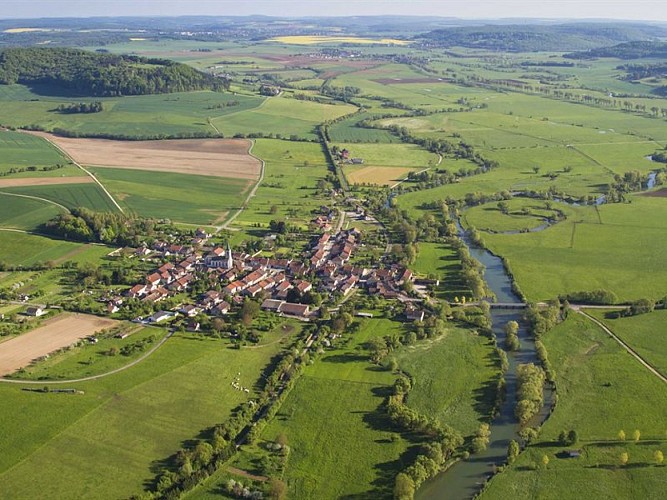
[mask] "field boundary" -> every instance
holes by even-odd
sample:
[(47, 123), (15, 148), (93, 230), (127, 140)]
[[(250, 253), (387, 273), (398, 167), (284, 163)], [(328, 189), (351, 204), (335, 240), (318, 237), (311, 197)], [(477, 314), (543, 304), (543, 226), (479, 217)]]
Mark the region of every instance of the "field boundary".
[(154, 346), (148, 351), (140, 357), (128, 364), (105, 373), (77, 379), (59, 380), (26, 380), (8, 379), (0, 376), (0, 382), (22, 385), (39, 385), (43, 384), (48, 385), (69, 384), (96, 380), (119, 373), (133, 367), (150, 356), (170, 338), (172, 337), (176, 330), (172, 330)]
[(658, 370), (640, 355), (631, 347), (616, 335), (603, 323), (596, 318), (590, 315), (580, 308), (577, 312), (578, 312), (595, 323), (597, 325), (604, 331), (624, 349), (637, 360), (654, 375), (664, 383), (667, 384), (667, 378)]
[(67, 158), (76, 166), (92, 178), (95, 183), (97, 183), (104, 192), (118, 209), (121, 213), (125, 213), (123, 209), (113, 197), (103, 184), (89, 171), (80, 164), (70, 155), (65, 150), (55, 143), (49, 138), (45, 136), (40, 135), (38, 136), (43, 138), (56, 149)]

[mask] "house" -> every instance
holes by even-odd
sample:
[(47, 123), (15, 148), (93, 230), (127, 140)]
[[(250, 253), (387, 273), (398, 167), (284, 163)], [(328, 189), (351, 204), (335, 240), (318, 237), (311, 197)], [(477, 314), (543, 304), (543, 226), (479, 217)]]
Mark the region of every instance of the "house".
[(310, 306), (308, 305), (292, 303), (284, 302), (280, 307), (278, 311), (283, 314), (300, 317), (307, 317), (310, 313)]
[(154, 314), (150, 317), (148, 318), (147, 322), (152, 323), (160, 323), (169, 319), (172, 317), (172, 313), (165, 311), (159, 311)]
[(200, 309), (193, 305), (185, 305), (179, 309), (179, 312), (184, 315), (188, 317), (193, 317), (200, 313)]
[(265, 299), (261, 305), (261, 309), (276, 312), (278, 312), (280, 308), (285, 302), (281, 300)]
[(222, 302), (218, 304), (214, 307), (213, 308), (211, 312), (212, 314), (217, 316), (229, 314), (228, 313), (231, 307), (231, 305), (225, 301), (222, 301)]
[(31, 306), (27, 308), (26, 313), (29, 316), (39, 317), (45, 315), (46, 311), (44, 306)]
[(138, 284), (133, 287), (129, 290), (127, 292), (127, 296), (131, 298), (136, 298), (146, 294), (147, 292), (147, 286), (142, 284)]
[(155, 287), (160, 283), (161, 279), (161, 275), (157, 273), (154, 273), (147, 277), (147, 282), (150, 286)]
[(407, 307), (406, 310), (405, 315), (406, 313), (406, 318), (411, 321), (423, 321), (425, 315), (424, 311), (413, 307)]
[(109, 314), (113, 314), (119, 311), (120, 309), (116, 303), (112, 301), (109, 301), (107, 304), (107, 313)]
[(302, 294), (306, 293), (312, 290), (312, 285), (309, 281), (301, 280), (296, 283), (296, 287), (298, 291)]
[(363, 164), (364, 162), (363, 158), (353, 158), (349, 161), (353, 164)]

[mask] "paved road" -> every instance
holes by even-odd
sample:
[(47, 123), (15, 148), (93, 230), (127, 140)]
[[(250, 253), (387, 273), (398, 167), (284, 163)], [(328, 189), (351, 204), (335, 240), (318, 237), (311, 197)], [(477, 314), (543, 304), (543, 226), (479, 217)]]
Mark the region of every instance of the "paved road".
[(591, 320), (601, 328), (630, 354), (659, 379), (663, 382), (667, 384), (667, 378), (643, 358), (627, 344), (617, 336), (604, 324), (594, 317), (588, 314), (580, 308), (576, 311)]

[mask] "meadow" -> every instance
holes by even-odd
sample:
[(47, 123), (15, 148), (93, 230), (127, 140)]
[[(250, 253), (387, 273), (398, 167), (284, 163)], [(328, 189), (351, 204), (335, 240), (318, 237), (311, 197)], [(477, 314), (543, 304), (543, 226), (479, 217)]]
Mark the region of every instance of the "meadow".
[(551, 208), (547, 208), (544, 201), (522, 198), (516, 198), (506, 201), (508, 213), (503, 213), (496, 202), (473, 207), (465, 211), (462, 215), (462, 222), (465, 227), (474, 227), (479, 230), (491, 232), (515, 232), (529, 230), (543, 226), (546, 219), (557, 219), (559, 211), (565, 215), (573, 216), (576, 212), (570, 209), (568, 205), (555, 202), (548, 202)]
[(601, 321), (615, 334), (625, 342), (642, 357), (662, 373), (667, 375), (667, 310), (657, 310), (649, 314), (610, 319), (605, 311), (591, 310), (587, 312)]
[[(271, 343), (259, 349), (232, 350), (227, 342), (188, 335), (176, 335), (145, 361), (126, 371), (91, 382), (75, 384), (75, 388), (84, 391), (86, 395), (44, 394), (24, 392), (17, 387), (4, 384), (0, 386), (3, 401), (2, 420), (7, 423), (0, 431), (0, 438), (7, 448), (0, 461), (0, 479), (6, 491), (23, 498), (47, 495), (52, 498), (76, 497), (117, 498), (140, 493), (162, 463), (186, 441), (216, 423), (223, 422), (235, 406), (253, 396), (262, 370), (282, 347), (280, 343)], [(249, 396), (229, 385), (237, 373), (241, 373), (241, 383), (251, 389)], [(98, 478), (90, 482), (91, 473)], [(42, 471), (36, 477), (35, 469)]]
[[(78, 243), (53, 239), (36, 235), (5, 231), (0, 231), (0, 260), (11, 266), (29, 266), (34, 264), (60, 260), (86, 246)], [(108, 247), (98, 247), (103, 251), (109, 252)]]
[[(50, 177), (73, 176), (81, 175), (81, 171), (75, 167), (45, 140), (25, 133), (7, 130), (0, 130), (0, 173), (7, 174), (0, 179), (30, 177)], [(9, 174), (10, 168), (25, 169), (35, 167), (35, 171), (28, 171)], [(62, 164), (63, 168), (44, 171), (40, 169), (57, 166)]]
[(71, 210), (80, 207), (87, 208), (91, 210), (113, 212), (118, 211), (116, 207), (108, 196), (97, 184), (91, 183), (84, 184), (56, 184), (5, 188), (4, 192), (34, 197), (54, 202)]
[(196, 92), (95, 99), (103, 102), (104, 108), (102, 112), (90, 114), (62, 114), (54, 111), (59, 105), (74, 102), (88, 102), (94, 99), (74, 98), (49, 95), (49, 88), (32, 90), (22, 85), (0, 85), (0, 124), (5, 126), (22, 127), (38, 124), (46, 130), (51, 131), (57, 128), (84, 135), (104, 134), (134, 137), (169, 135), (199, 132), (216, 133), (207, 120), (225, 115), (251, 109), (259, 105), (263, 99), (259, 97), (204, 91)]
[(106, 187), (121, 205), (140, 216), (162, 219), (167, 218), (174, 221), (196, 224), (213, 224), (222, 223), (229, 215), (243, 204), (249, 185), (249, 180), (162, 172), (158, 175), (151, 171), (96, 167), (89, 169)]
[(19, 197), (10, 195), (0, 192), (0, 227), (14, 229), (29, 231), (34, 231), (38, 230), (40, 225), (65, 211), (61, 208), (46, 202), (34, 199)]
[[(663, 416), (667, 410), (664, 384), (643, 367), (595, 324), (574, 312), (569, 318), (544, 336), (543, 340), (556, 371), (559, 397), (556, 409), (543, 426), (539, 437), (520, 455), (519, 459), (491, 481), (481, 498), (543, 498), (547, 499), (588, 497), (593, 498), (637, 498), (658, 499), (664, 482), (664, 469), (653, 465), (653, 452), (657, 449), (667, 449)], [(555, 442), (562, 429), (575, 429), (580, 437), (576, 448), (582, 449), (582, 456), (575, 459), (562, 457), (561, 452), (567, 448)], [(619, 457), (622, 452), (628, 452), (630, 464), (621, 467)], [(634, 443), (631, 436), (637, 428), (641, 433), (641, 441)], [(625, 431), (628, 441), (619, 441), (617, 436), (620, 429)], [(550, 458), (547, 467), (542, 466), (543, 454)]]
[(411, 268), (415, 273), (426, 278), (439, 279), (441, 283), (435, 290), (436, 297), (440, 299), (450, 300), (454, 300), (454, 297), (464, 295), (469, 296), (472, 292), (466, 287), (461, 273), (462, 269), (455, 250), (446, 244), (436, 243), (426, 243), (420, 242), (418, 245), (418, 251), (416, 259)]

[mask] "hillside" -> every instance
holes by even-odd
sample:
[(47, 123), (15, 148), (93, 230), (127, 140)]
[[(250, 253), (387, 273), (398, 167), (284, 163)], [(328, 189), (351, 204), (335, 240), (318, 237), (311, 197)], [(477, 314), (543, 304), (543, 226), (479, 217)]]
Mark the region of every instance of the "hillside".
[(229, 86), (227, 81), (198, 71), (188, 66), (172, 61), (103, 53), (95, 53), (76, 49), (54, 48), (11, 48), (0, 52), (0, 84), (47, 85), (50, 92), (100, 97), (154, 94), (202, 90), (223, 90)]
[(623, 43), (612, 46), (565, 54), (564, 57), (575, 59), (610, 58), (628, 59), (649, 58), (667, 58), (667, 42), (645, 41), (634, 41)]
[(652, 26), (621, 23), (572, 23), (556, 25), (493, 25), (444, 29), (434, 30), (417, 38), (427, 44), (443, 47), (456, 46), (481, 49), (520, 52), (579, 50), (592, 49), (634, 40), (646, 40), (665, 35), (665, 30), (656, 26)]

